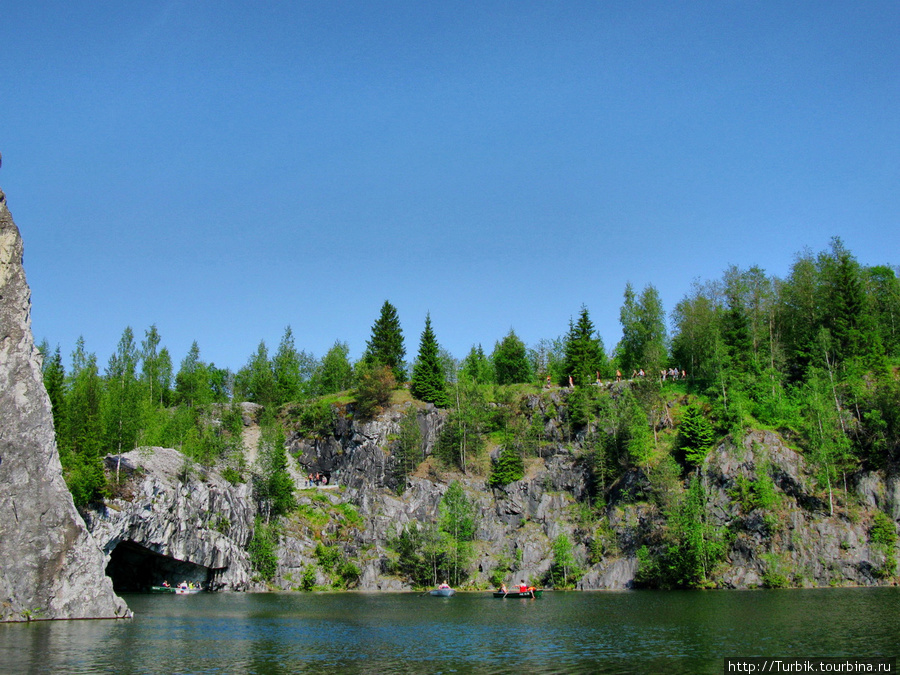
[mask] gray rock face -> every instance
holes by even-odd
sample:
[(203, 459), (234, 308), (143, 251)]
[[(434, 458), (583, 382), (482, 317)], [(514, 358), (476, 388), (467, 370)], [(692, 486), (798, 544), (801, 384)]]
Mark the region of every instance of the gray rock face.
[[(753, 587), (762, 583), (766, 574), (780, 574), (797, 584), (806, 586), (851, 585), (867, 586), (881, 584), (874, 571), (882, 562), (880, 555), (869, 546), (868, 530), (872, 514), (861, 512), (854, 517), (847, 509), (831, 508), (827, 492), (817, 487), (803, 457), (786, 445), (778, 434), (770, 431), (755, 431), (748, 434), (740, 448), (720, 445), (707, 461), (704, 472), (715, 517), (721, 525), (730, 525), (736, 534), (729, 556), (728, 565), (720, 580), (720, 585), (731, 588)], [(760, 473), (769, 475), (776, 488), (780, 504), (777, 518), (758, 509), (748, 510), (732, 498), (739, 479), (754, 480)], [(884, 481), (875, 474), (865, 474), (859, 478), (859, 485), (880, 485), (884, 490)], [(890, 501), (877, 505), (888, 508)]]
[[(352, 502), (364, 520), (363, 528), (343, 550), (361, 564), (360, 589), (371, 590), (405, 588), (405, 582), (388, 576), (388, 540), (397, 529), (412, 522), (433, 523), (440, 517), (438, 505), (450, 479), (461, 481), (478, 512), (477, 557), (471, 576), (483, 584), (500, 560), (511, 561), (507, 579), (532, 581), (541, 578), (552, 564), (552, 540), (564, 533), (574, 545), (573, 552), (584, 572), (576, 587), (583, 590), (632, 588), (638, 568), (637, 551), (641, 546), (658, 547), (666, 521), (656, 499), (671, 500), (676, 496), (657, 495), (653, 480), (641, 469), (627, 470), (605, 494), (608, 505), (602, 520), (581, 526), (575, 513), (592, 499), (590, 474), (577, 433), (564, 443), (565, 394), (555, 393), (549, 404), (535, 396), (524, 403), (545, 429), (541, 457), (530, 459), (526, 477), (502, 488), (489, 488), (484, 480), (432, 470), (407, 478), (404, 490), (399, 490), (390, 438), (397, 433), (402, 410), (392, 410), (375, 420), (362, 424), (339, 418), (333, 435), (315, 440), (293, 437), (289, 448), (307, 470), (331, 472), (341, 489), (331, 500)], [(818, 487), (802, 456), (787, 446), (777, 433), (758, 431), (747, 434), (739, 448), (727, 442), (719, 446), (704, 464), (702, 476), (707, 492), (709, 512), (715, 523), (735, 533), (725, 565), (713, 578), (720, 587), (754, 588), (782, 574), (792, 586), (873, 585), (885, 582), (875, 574), (884, 557), (868, 544), (872, 513), (862, 506), (854, 516), (853, 507), (831, 511), (827, 494)], [(900, 478), (865, 473), (853, 479), (861, 501), (895, 515), (900, 504)], [(287, 579), (295, 578), (303, 568), (316, 565), (314, 539), (292, 533), (282, 541), (282, 566)], [(767, 473), (778, 496), (778, 510), (749, 509), (734, 497), (739, 481), (752, 482)], [(430, 455), (443, 420), (439, 411), (423, 410), (419, 414), (424, 456)]]
[(148, 586), (191, 581), (211, 590), (247, 590), (252, 587), (249, 557), (245, 549), (252, 535), (255, 507), (250, 486), (246, 484), (232, 485), (215, 472), (205, 470), (185, 462), (184, 456), (174, 449), (142, 448), (121, 455), (106, 457), (107, 468), (112, 475), (119, 471), (124, 488), (118, 498), (108, 499), (102, 510), (88, 513), (88, 525), (92, 534), (112, 558), (109, 572), (122, 590), (145, 590)]
[(114, 594), (110, 579), (104, 575), (105, 556), (86, 528), (65, 485), (55, 438), (50, 402), (43, 384), (40, 357), (34, 345), (30, 317), (30, 293), (22, 266), (23, 246), (20, 234), (7, 208), (4, 195), (0, 190), (0, 487), (0, 621), (14, 621), (34, 618), (59, 619), (124, 617), (130, 614), (124, 602)]

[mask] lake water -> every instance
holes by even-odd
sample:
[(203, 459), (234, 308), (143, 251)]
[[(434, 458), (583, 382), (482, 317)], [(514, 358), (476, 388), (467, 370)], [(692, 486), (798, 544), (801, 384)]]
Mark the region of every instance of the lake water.
[(459, 593), (451, 599), (411, 594), (201, 594), (192, 596), (126, 595), (136, 618), (128, 621), (41, 622), (0, 625), (0, 673), (261, 673), (721, 673), (725, 656), (819, 657), (824, 656), (895, 657), (900, 651), (900, 589), (896, 588), (687, 592), (549, 593), (536, 600), (493, 599), (488, 593)]

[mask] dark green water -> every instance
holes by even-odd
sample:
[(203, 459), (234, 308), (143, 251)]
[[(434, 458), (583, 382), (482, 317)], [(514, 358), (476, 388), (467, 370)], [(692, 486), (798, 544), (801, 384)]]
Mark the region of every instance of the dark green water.
[(126, 621), (44, 622), (0, 625), (0, 673), (518, 673), (722, 673), (725, 656), (819, 657), (824, 656), (897, 656), (900, 650), (900, 588), (723, 592), (546, 593), (538, 600), (495, 600), (489, 594), (461, 593), (449, 599), (409, 594), (203, 594), (192, 596), (126, 596), (136, 618)]

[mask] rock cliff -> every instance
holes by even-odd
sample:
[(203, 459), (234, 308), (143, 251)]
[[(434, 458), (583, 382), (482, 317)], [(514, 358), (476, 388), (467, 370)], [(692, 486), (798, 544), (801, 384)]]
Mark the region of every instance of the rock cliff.
[[(313, 440), (295, 436), (288, 445), (305, 471), (328, 473), (337, 484), (327, 498), (331, 508), (318, 507), (322, 518), (340, 502), (353, 503), (362, 519), (355, 529), (302, 522), (288, 529), (282, 538), (277, 586), (294, 589), (304, 569), (316, 569), (316, 583), (328, 583), (313, 551), (321, 540), (337, 545), (360, 566), (359, 587), (366, 590), (408, 588), (405, 581), (386, 574), (391, 554), (385, 542), (408, 522), (434, 522), (438, 517), (438, 505), (450, 479), (460, 480), (478, 511), (477, 559), (471, 578), (483, 585), (497, 564), (506, 566), (508, 579), (541, 580), (552, 563), (552, 540), (564, 533), (574, 544), (574, 554), (581, 571), (576, 587), (586, 590), (631, 588), (635, 583), (639, 547), (659, 548), (666, 525), (665, 508), (686, 487), (686, 478), (649, 476), (639, 469), (628, 470), (604, 493), (605, 507), (590, 504), (596, 496), (580, 436), (565, 439), (565, 394), (554, 392), (549, 399), (524, 402), (540, 420), (545, 435), (540, 455), (528, 461), (526, 477), (501, 488), (490, 488), (484, 479), (443, 472), (428, 462), (402, 486), (390, 440), (397, 435), (403, 410), (392, 410), (374, 421), (359, 423), (339, 417), (332, 435)], [(869, 472), (848, 478), (849, 494), (838, 507), (830, 502), (803, 459), (776, 432), (750, 432), (738, 445), (727, 439), (709, 456), (701, 471), (711, 522), (728, 534), (728, 554), (712, 577), (718, 587), (751, 588), (766, 585), (828, 586), (881, 584), (893, 575), (878, 574), (886, 553), (871, 545), (869, 533), (876, 507), (896, 518), (900, 502), (900, 478)], [(431, 408), (418, 411), (425, 457), (431, 454), (444, 414)], [(740, 495), (762, 481), (772, 486), (772, 503), (762, 506)], [(318, 506), (308, 492), (301, 500), (310, 508)]]
[(122, 455), (107, 456), (106, 466), (110, 476), (118, 475), (116, 495), (99, 508), (88, 513), (87, 520), (91, 532), (111, 559), (107, 572), (116, 585), (117, 590), (140, 591), (167, 581), (172, 584), (184, 581), (199, 583), (210, 590), (247, 590), (252, 588), (250, 563), (246, 549), (252, 534), (255, 511), (255, 504), (249, 484), (231, 485), (217, 473), (189, 463), (177, 450), (161, 448), (142, 448)]
[[(485, 478), (446, 471), (431, 456), (447, 414), (430, 406), (415, 409), (425, 460), (413, 476), (400, 473), (395, 453), (400, 423), (411, 404), (391, 409), (372, 421), (354, 421), (347, 410), (335, 416), (330, 430), (310, 438), (296, 433), (287, 440), (300, 507), (283, 521), (276, 546), (277, 570), (269, 585), (287, 590), (336, 585), (368, 590), (410, 590), (410, 581), (391, 573), (396, 556), (387, 543), (402, 527), (439, 521), (439, 505), (452, 480), (460, 481), (477, 514), (476, 552), (469, 578), (483, 588), (497, 572), (508, 581), (540, 582), (553, 564), (553, 541), (563, 534), (572, 542), (579, 590), (626, 589), (636, 585), (639, 549), (664, 550), (667, 509), (683, 495), (688, 480), (677, 473), (629, 469), (603, 491), (594, 484), (585, 434), (566, 432), (566, 395), (556, 392), (524, 402), (544, 433), (538, 456), (527, 459), (525, 477), (502, 487), (488, 487)], [(726, 438), (699, 469), (709, 521), (727, 535), (727, 556), (710, 577), (718, 587), (873, 585), (889, 582), (892, 576), (883, 572), (889, 553), (870, 542), (871, 523), (878, 510), (894, 515), (900, 498), (900, 479), (873, 472), (848, 477), (848, 493), (831, 501), (800, 456), (774, 431), (750, 432), (737, 444)], [(230, 485), (217, 472), (194, 466), (172, 449), (146, 448), (106, 459), (109, 475), (120, 474), (116, 497), (88, 518), (89, 527), (112, 558), (108, 570), (118, 588), (136, 590), (168, 580), (201, 582), (216, 590), (251, 590), (264, 588), (247, 555), (257, 508), (249, 484)], [(329, 476), (328, 484), (313, 486), (304, 478), (311, 473)], [(245, 438), (256, 438), (250, 415)]]
[(0, 486), (0, 621), (40, 619), (109, 618), (128, 616), (129, 612), (124, 602), (114, 594), (110, 579), (104, 575), (105, 556), (87, 530), (65, 485), (55, 438), (50, 402), (43, 384), (40, 356), (34, 345), (30, 319), (30, 293), (22, 266), (23, 242), (6, 205), (5, 196), (0, 191)]

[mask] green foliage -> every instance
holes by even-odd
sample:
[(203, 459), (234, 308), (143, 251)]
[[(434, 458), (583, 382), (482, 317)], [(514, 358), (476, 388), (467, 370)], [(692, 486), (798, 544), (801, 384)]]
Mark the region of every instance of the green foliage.
[(486, 433), (490, 423), (491, 407), (486, 395), (486, 389), (466, 381), (456, 383), (455, 391), (457, 406), (448, 416), (443, 427), (434, 451), (436, 456), (447, 465), (455, 466), (466, 473), (470, 458), (478, 453), (484, 446)]
[(418, 587), (422, 587), (439, 583), (438, 579), (444, 579), (448, 574), (450, 557), (448, 553), (447, 535), (438, 529), (436, 525), (430, 523), (422, 524), (411, 522), (399, 530), (397, 534), (388, 540), (388, 547), (395, 553), (390, 568), (392, 572), (409, 579)]
[(560, 534), (553, 542), (552, 546), (553, 560), (547, 573), (544, 582), (556, 589), (569, 589), (574, 588), (576, 580), (583, 574), (574, 555), (572, 542), (566, 534)]
[(418, 418), (418, 411), (415, 406), (410, 405), (401, 419), (399, 425), (399, 433), (393, 447), (393, 451), (397, 461), (396, 471), (399, 479), (398, 486), (398, 491), (403, 492), (406, 486), (406, 479), (416, 468), (423, 458), (423, 440)]
[(763, 586), (767, 588), (786, 588), (791, 586), (791, 575), (789, 571), (789, 566), (781, 556), (775, 553), (766, 553), (761, 556), (765, 566), (762, 577)]
[(512, 329), (496, 346), (491, 358), (494, 367), (496, 383), (502, 385), (529, 382), (532, 378), (531, 368), (527, 356), (525, 344), (520, 340)]
[(98, 457), (92, 457), (70, 453), (61, 457), (66, 484), (72, 494), (74, 503), (78, 507), (84, 507), (92, 503), (101, 501), (108, 495), (108, 488), (102, 460)]
[(276, 526), (265, 523), (261, 518), (257, 517), (254, 526), (253, 534), (248, 546), (248, 551), (252, 567), (264, 581), (271, 581), (277, 572), (278, 560), (276, 551), (277, 547), (278, 533)]
[(421, 336), (420, 345), (417, 359), (414, 365), (410, 391), (413, 397), (419, 400), (430, 403), (443, 408), (450, 407), (450, 400), (447, 392), (443, 367), (439, 355), (439, 347), (431, 325), (430, 313), (426, 318), (425, 327)]
[(596, 332), (586, 307), (582, 306), (578, 321), (574, 323), (570, 322), (569, 331), (564, 342), (564, 359), (562, 376), (559, 382), (563, 386), (567, 385), (570, 376), (576, 386), (586, 385), (595, 381), (598, 375), (605, 375), (609, 369), (604, 352), (602, 340)]
[(877, 575), (883, 578), (891, 578), (895, 575), (897, 567), (896, 546), (898, 536), (895, 522), (883, 512), (877, 511), (874, 516), (872, 525), (869, 532), (869, 539), (872, 546), (884, 556), (884, 562), (876, 571)]
[(369, 365), (365, 364), (361, 367), (357, 387), (355, 391), (355, 416), (362, 420), (369, 420), (379, 413), (389, 404), (392, 390), (396, 388), (396, 383), (393, 372), (388, 365)]
[(495, 379), (495, 372), (490, 360), (486, 356), (480, 344), (472, 347), (466, 358), (462, 361), (458, 375), (459, 380), (468, 384), (485, 385), (494, 383)]
[(638, 552), (639, 570), (636, 578), (640, 583), (664, 588), (675, 587), (698, 588), (710, 584), (710, 574), (717, 563), (723, 559), (727, 551), (727, 545), (724, 529), (709, 523), (706, 505), (706, 494), (701, 481), (696, 476), (691, 479), (688, 489), (680, 502), (666, 514), (666, 532), (663, 546), (655, 553), (646, 548)]
[(682, 464), (688, 467), (701, 465), (714, 445), (715, 439), (713, 426), (706, 417), (699, 405), (692, 403), (684, 409), (678, 428), (677, 457)]
[(567, 384), (567, 377), (565, 365), (565, 337), (559, 337), (553, 340), (543, 339), (527, 351), (532, 365), (532, 370), (541, 382), (562, 382), (565, 377)]
[(495, 565), (488, 577), (489, 583), (496, 588), (500, 588), (509, 576), (512, 570), (513, 561), (508, 556), (500, 555), (495, 558)]
[(290, 413), (295, 421), (295, 430), (306, 437), (323, 438), (333, 435), (336, 413), (331, 403), (326, 400), (316, 400), (305, 403), (293, 408)]
[(396, 382), (404, 382), (406, 378), (405, 364), (404, 359), (406, 354), (402, 332), (396, 308), (389, 302), (385, 300), (379, 316), (372, 328), (372, 335), (361, 360), (371, 366), (382, 365), (391, 369)]
[(284, 515), (296, 507), (296, 500), (294, 496), (294, 484), (287, 469), (288, 461), (284, 445), (284, 435), (280, 428), (272, 426), (263, 427), (259, 443), (259, 453), (257, 470), (254, 475), (253, 485), (254, 495), (261, 513), (267, 524), (271, 519)]
[(280, 406), (290, 402), (299, 400), (303, 395), (305, 380), (303, 358), (297, 351), (291, 326), (287, 326), (279, 344), (278, 350), (272, 359), (271, 368), (273, 374), (275, 393), (275, 403)]
[(175, 389), (176, 401), (189, 407), (204, 405), (210, 403), (214, 400), (214, 394), (210, 376), (210, 366), (200, 359), (200, 352), (198, 344), (194, 341), (187, 355), (183, 361), (175, 378), (176, 384)]
[(349, 360), (349, 346), (345, 343), (336, 341), (323, 358), (312, 379), (311, 390), (314, 395), (320, 396), (348, 390), (353, 386), (353, 368)]
[(333, 588), (346, 589), (356, 583), (361, 573), (357, 565), (353, 562), (345, 558), (340, 548), (336, 545), (328, 546), (318, 542), (314, 551), (320, 567), (331, 579)]
[(301, 590), (308, 592), (313, 591), (315, 588), (316, 576), (314, 568), (308, 565), (304, 567), (301, 579), (300, 586)]
[(172, 362), (168, 350), (164, 347), (160, 347), (161, 337), (155, 324), (145, 331), (145, 339), (141, 344), (141, 381), (147, 400), (160, 407), (168, 405), (170, 401), (173, 372)]
[(241, 472), (236, 469), (232, 467), (227, 467), (221, 471), (222, 477), (231, 484), (236, 486), (244, 482)]
[(622, 422), (626, 435), (625, 441), (628, 459), (633, 466), (647, 466), (653, 451), (653, 437), (648, 425), (647, 414), (636, 398), (630, 394), (622, 397), (624, 400), (620, 408), (623, 417)]
[(504, 447), (501, 451), (495, 463), (493, 464), (492, 469), (488, 482), (491, 487), (500, 487), (522, 479), (524, 475), (524, 464), (521, 456), (514, 448)]
[(45, 343), (40, 347), (44, 358), (43, 365), (43, 381), (51, 403), (51, 407), (55, 428), (59, 436), (63, 435), (63, 426), (65, 422), (65, 370), (62, 360), (60, 348), (57, 346), (53, 354), (49, 355), (49, 346)]
[(658, 292), (652, 285), (646, 286), (637, 300), (633, 288), (628, 282), (624, 294), (624, 301), (620, 313), (623, 336), (617, 348), (616, 353), (621, 368), (627, 376), (630, 371), (643, 369), (649, 375), (656, 376), (667, 360), (665, 316)]
[(278, 387), (274, 371), (268, 355), (268, 351), (265, 341), (260, 341), (257, 350), (246, 365), (237, 372), (235, 386), (240, 396), (247, 400), (269, 408), (273, 407), (279, 402)]
[[(771, 511), (778, 508), (781, 503), (781, 497), (770, 474), (767, 466), (761, 464), (756, 466), (755, 479), (749, 479), (742, 475), (737, 475), (735, 487), (729, 493), (732, 499), (736, 501), (745, 513), (758, 509), (765, 511)], [(769, 517), (766, 522), (770, 529), (777, 525), (777, 520)]]
[(476, 510), (474, 504), (468, 497), (459, 481), (452, 481), (439, 504), (439, 530), (447, 535), (447, 563), (450, 583), (457, 586), (467, 575), (467, 568), (471, 560), (473, 552), (471, 543), (474, 539), (476, 530)]

